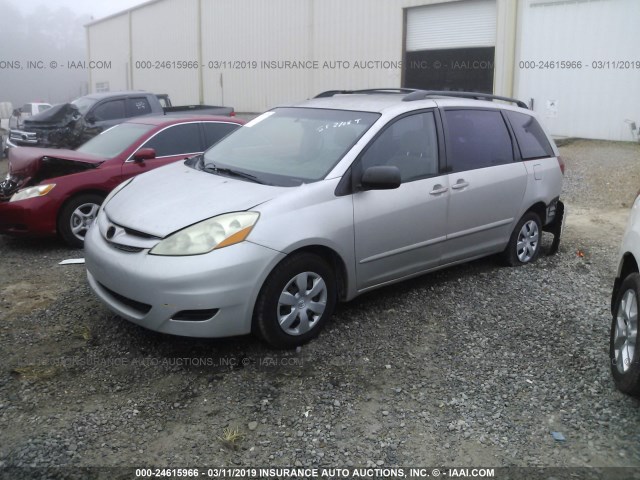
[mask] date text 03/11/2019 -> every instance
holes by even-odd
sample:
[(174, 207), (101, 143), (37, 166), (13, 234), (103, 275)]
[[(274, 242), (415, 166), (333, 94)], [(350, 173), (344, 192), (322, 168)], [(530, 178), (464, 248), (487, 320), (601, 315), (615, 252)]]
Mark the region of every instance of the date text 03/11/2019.
[(564, 70), (581, 70), (585, 69), (606, 70), (640, 70), (640, 60), (595, 60), (588, 62), (577, 60), (522, 60), (518, 62), (519, 69)]
[(354, 478), (387, 478), (392, 479), (399, 478), (420, 479), (445, 477), (469, 477), (494, 478), (496, 473), (494, 468), (419, 468), (397, 467), (336, 468), (300, 467), (274, 467), (262, 468), (225, 467), (221, 468), (136, 468), (135, 473), (136, 478), (157, 478), (192, 477), (237, 479), (244, 478), (282, 478), (286, 479), (315, 478), (322, 479), (327, 478), (348, 480)]

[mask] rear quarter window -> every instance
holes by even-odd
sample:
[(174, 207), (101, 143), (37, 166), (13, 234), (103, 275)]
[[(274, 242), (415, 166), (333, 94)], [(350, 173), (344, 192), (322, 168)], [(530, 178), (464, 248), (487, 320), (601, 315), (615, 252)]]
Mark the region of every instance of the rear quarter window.
[(537, 121), (533, 116), (512, 111), (505, 111), (513, 130), (523, 159), (526, 160), (538, 158), (551, 157), (555, 155), (545, 133)]
[(445, 116), (447, 127), (447, 161), (451, 172), (457, 172), (497, 166), (514, 162), (513, 149), (507, 126), (500, 112), (496, 110), (462, 109), (445, 110)]

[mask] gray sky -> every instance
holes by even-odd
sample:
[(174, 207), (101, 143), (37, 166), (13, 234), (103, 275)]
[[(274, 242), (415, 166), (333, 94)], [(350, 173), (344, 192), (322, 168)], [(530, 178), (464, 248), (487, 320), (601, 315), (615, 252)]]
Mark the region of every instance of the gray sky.
[(42, 0), (9, 0), (9, 2), (23, 13), (33, 13), (40, 6), (45, 5), (52, 10), (61, 7), (66, 7), (73, 11), (77, 16), (86, 15), (91, 15), (96, 19), (101, 18), (126, 9), (146, 2), (148, 0), (57, 0), (54, 2)]

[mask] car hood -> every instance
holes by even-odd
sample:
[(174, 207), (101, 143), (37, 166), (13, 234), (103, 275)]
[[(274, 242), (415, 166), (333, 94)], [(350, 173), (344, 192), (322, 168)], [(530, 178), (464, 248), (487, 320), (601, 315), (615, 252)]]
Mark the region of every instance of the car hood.
[(81, 115), (77, 107), (69, 102), (65, 104), (58, 104), (40, 113), (25, 119), (23, 124), (26, 126), (53, 126), (60, 127), (65, 126), (77, 120)]
[(195, 170), (181, 163), (175, 163), (135, 177), (132, 183), (116, 194), (105, 207), (105, 212), (110, 221), (120, 226), (161, 238), (181, 229), (220, 214), (247, 210), (270, 200), (286, 191), (286, 187), (269, 186)]
[(38, 184), (48, 179), (60, 177), (80, 172), (97, 167), (107, 159), (84, 154), (71, 150), (65, 150), (28, 147), (17, 147), (9, 149), (9, 176), (0, 183), (0, 201), (6, 201), (19, 189)]

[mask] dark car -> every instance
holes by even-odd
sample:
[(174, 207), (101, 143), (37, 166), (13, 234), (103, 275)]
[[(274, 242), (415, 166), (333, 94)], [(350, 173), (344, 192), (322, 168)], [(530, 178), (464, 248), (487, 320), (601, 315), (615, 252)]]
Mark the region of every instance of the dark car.
[(199, 154), (244, 123), (240, 118), (201, 116), (163, 117), (141, 117), (115, 126), (90, 140), (75, 150), (68, 150), (26, 147), (11, 148), (9, 154), (9, 175), (0, 185), (0, 234), (43, 236), (57, 234), (71, 246), (83, 246), (84, 236), (93, 222), (103, 200), (114, 187), (129, 178), (163, 165)]

